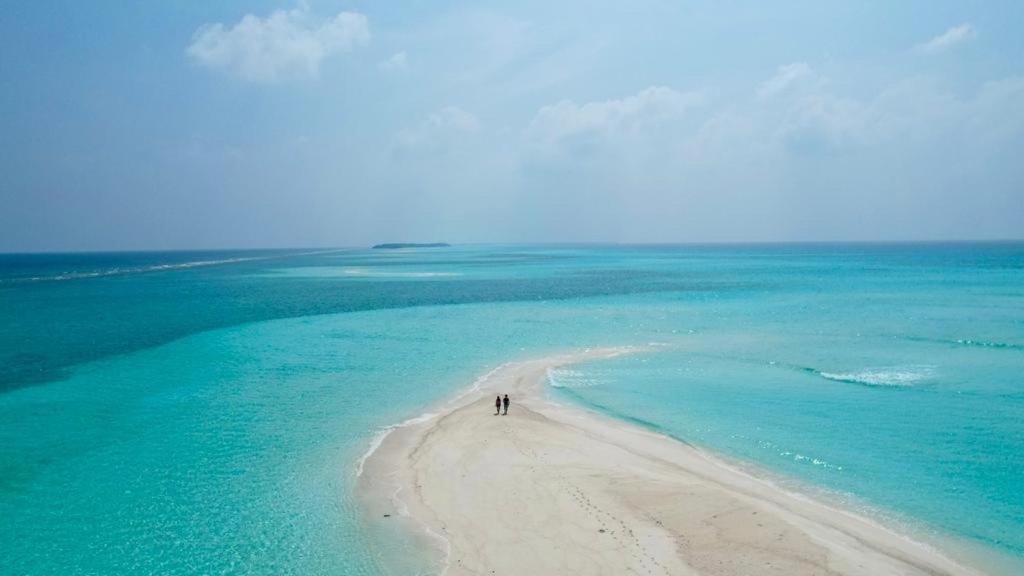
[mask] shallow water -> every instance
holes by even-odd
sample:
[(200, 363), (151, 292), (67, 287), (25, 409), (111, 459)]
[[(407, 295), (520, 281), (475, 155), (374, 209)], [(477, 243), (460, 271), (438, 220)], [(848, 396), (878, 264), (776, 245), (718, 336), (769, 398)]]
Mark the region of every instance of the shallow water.
[(401, 554), (410, 568), (420, 561), (400, 537), (369, 530), (352, 495), (357, 463), (379, 429), (419, 413), (502, 362), (583, 347), (655, 344), (650, 351), (555, 372), (551, 378), (560, 397), (635, 421), (831, 492), (920, 530), (952, 535), (1024, 559), (1024, 381), (1024, 245), (1020, 244), (880, 246), (536, 247), (504, 246), (388, 251), (353, 250), (328, 253), (258, 252), (35, 256), (0, 256), (0, 569), (1, 573), (382, 573), (385, 559)]

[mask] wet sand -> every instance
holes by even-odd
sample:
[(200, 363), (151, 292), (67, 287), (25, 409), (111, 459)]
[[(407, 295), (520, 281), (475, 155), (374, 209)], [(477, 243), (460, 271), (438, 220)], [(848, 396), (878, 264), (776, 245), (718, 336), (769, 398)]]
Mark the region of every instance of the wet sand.
[[(422, 535), (424, 544), (436, 552), (439, 573), (454, 575), (485, 574), (507, 575), (626, 574), (778, 575), (859, 574), (867, 575), (978, 574), (934, 549), (857, 515), (780, 488), (689, 445), (630, 424), (553, 402), (545, 392), (547, 370), (587, 360), (629, 352), (625, 348), (587, 351), (501, 366), (478, 382), (473, 390), (436, 411), (391, 430), (360, 465), (359, 487), (371, 514), (401, 523)], [(494, 416), (494, 397), (508, 392), (513, 401), (508, 415)]]

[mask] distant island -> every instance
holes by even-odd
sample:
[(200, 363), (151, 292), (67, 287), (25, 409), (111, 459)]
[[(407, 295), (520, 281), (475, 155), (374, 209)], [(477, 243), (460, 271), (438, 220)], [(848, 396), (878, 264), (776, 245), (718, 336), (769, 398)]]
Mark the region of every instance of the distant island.
[(450, 247), (451, 245), (447, 243), (386, 243), (382, 244), (372, 245), (372, 249), (390, 249), (413, 248), (433, 248)]

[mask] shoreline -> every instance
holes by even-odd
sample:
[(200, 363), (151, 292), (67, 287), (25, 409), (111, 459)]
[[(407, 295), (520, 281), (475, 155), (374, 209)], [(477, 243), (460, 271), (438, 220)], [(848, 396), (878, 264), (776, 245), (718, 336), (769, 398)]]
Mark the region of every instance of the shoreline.
[[(934, 547), (850, 511), (830, 505), (810, 495), (791, 492), (703, 450), (641, 426), (551, 400), (545, 386), (548, 370), (587, 361), (633, 352), (638, 348), (605, 348), (500, 365), (479, 378), (467, 389), (429, 412), (380, 431), (357, 467), (357, 489), (370, 522), (406, 530), (443, 574), (796, 574), (928, 574), (977, 575), (983, 572), (958, 563)], [(508, 393), (513, 401), (508, 417), (493, 415), (494, 393)]]

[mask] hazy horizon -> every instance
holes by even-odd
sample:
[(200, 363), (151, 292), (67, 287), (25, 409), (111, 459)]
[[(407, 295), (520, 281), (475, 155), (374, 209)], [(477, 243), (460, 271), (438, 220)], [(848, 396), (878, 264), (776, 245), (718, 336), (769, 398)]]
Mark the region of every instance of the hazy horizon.
[(1024, 6), (1014, 2), (803, 3), (781, 4), (642, 1), (630, 4), (461, 2), (375, 4), (332, 0), (286, 2), (262, 1), (242, 3), (116, 6), (66, 2), (5, 6), (0, 15), (0, 253), (360, 247), (383, 242), (449, 242), (455, 244), (693, 244), (1016, 241), (1024, 237), (1024, 105)]
[[(451, 247), (487, 247), (516, 246), (541, 248), (578, 247), (699, 247), (762, 246), (767, 247), (790, 246), (856, 246), (947, 245), (971, 245), (1016, 244), (1024, 243), (1024, 238), (993, 238), (989, 239), (940, 239), (848, 240), (788, 240), (768, 241), (754, 240), (732, 241), (688, 241), (668, 242), (594, 241), (510, 242), (466, 242), (448, 243), (441, 240), (437, 242), (447, 244)], [(308, 246), (254, 246), (246, 247), (234, 246), (143, 248), (139, 249), (51, 250), (0, 251), (0, 255), (22, 255), (99, 254), (133, 253), (190, 252), (299, 251), (308, 250), (312, 253), (326, 253), (338, 251), (370, 249), (381, 243), (430, 244), (429, 240), (408, 242), (399, 240), (364, 244)]]

